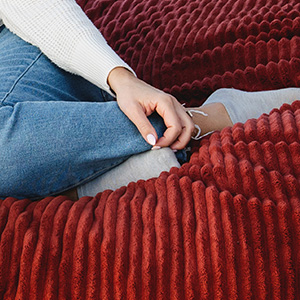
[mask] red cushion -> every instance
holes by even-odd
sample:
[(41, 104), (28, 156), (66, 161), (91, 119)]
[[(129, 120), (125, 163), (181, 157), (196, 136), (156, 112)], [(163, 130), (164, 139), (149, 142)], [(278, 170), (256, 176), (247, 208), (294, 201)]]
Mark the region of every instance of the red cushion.
[(209, 0), (182, 1), (178, 0), (116, 0), (89, 1), (77, 0), (118, 54), (134, 68), (138, 76), (157, 87), (174, 94), (180, 101), (197, 105), (207, 98), (214, 90), (223, 87), (232, 87), (249, 91), (274, 89), (283, 87), (300, 86), (300, 4), (298, 0), (285, 1), (286, 5), (279, 1), (268, 0), (264, 1), (224, 0), (213, 1)]

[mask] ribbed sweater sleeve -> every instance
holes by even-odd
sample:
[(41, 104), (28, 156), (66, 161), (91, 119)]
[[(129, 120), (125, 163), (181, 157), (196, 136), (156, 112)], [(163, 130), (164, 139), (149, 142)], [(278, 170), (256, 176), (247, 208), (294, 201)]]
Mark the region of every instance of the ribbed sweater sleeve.
[(110, 71), (116, 67), (121, 66), (133, 71), (111, 48), (107, 43), (102, 35), (85, 14), (75, 0), (0, 0), (0, 18), (7, 27), (13, 32), (26, 41), (40, 48), (43, 53), (51, 60), (60, 67), (67, 71), (81, 76), (105, 90), (111, 92), (107, 82), (107, 78)]

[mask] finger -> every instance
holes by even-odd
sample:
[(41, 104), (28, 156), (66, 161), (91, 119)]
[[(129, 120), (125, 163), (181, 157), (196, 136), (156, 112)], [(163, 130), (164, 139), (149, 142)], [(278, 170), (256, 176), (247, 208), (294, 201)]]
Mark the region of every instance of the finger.
[(174, 150), (179, 150), (185, 148), (187, 144), (188, 144), (191, 139), (191, 132), (188, 128), (184, 127), (183, 127), (181, 135), (178, 138), (171, 146), (170, 144), (170, 148)]
[(179, 150), (185, 148), (187, 144), (188, 144), (191, 139), (191, 135), (190, 130), (189, 130), (185, 127), (182, 128), (182, 132), (178, 139), (169, 147), (174, 150)]
[(160, 116), (164, 119), (164, 122), (167, 128), (164, 133), (163, 135), (158, 141), (156, 145), (162, 147), (166, 147), (171, 145), (178, 137), (181, 133), (182, 129), (182, 123), (173, 104), (172, 103), (170, 104), (163, 104), (164, 107), (157, 106), (157, 111)]
[(172, 100), (172, 105), (168, 105), (164, 107), (166, 112), (165, 114), (161, 114), (159, 106), (157, 109), (158, 113), (163, 117), (167, 128), (163, 136), (157, 143), (157, 145), (162, 147), (171, 145), (171, 149), (178, 150), (184, 148), (190, 140), (192, 133), (194, 129), (194, 124), (191, 118), (186, 114), (185, 110), (179, 102), (175, 98), (171, 98)]
[(182, 130), (182, 127), (174, 128), (176, 127), (170, 127), (166, 129), (162, 137), (157, 141), (156, 145), (160, 147), (167, 147), (174, 143), (177, 138)]
[(125, 110), (123, 110), (126, 115), (135, 125), (147, 143), (148, 143), (153, 146), (156, 145), (156, 142), (158, 138), (157, 135), (156, 131), (148, 119), (142, 107), (138, 104), (136, 105), (132, 105)]
[(187, 115), (185, 111), (183, 110), (184, 111), (179, 111), (179, 117), (181, 118), (181, 122), (183, 127), (181, 132), (177, 139), (171, 146), (172, 149), (177, 150), (182, 149), (187, 145), (191, 138), (193, 132), (195, 128), (195, 126), (191, 118)]

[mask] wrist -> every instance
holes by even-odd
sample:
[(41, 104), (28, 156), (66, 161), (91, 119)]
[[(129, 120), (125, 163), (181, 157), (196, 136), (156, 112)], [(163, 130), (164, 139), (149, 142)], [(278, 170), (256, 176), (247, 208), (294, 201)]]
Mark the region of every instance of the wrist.
[(120, 90), (122, 86), (132, 80), (132, 79), (136, 79), (135, 75), (132, 72), (127, 69), (123, 67), (117, 67), (110, 71), (110, 72), (107, 78), (107, 82), (111, 89), (117, 94), (119, 90)]

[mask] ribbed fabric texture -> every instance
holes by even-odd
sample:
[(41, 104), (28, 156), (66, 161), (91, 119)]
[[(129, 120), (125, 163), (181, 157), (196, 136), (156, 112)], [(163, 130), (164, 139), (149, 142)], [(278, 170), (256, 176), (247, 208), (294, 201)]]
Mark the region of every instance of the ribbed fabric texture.
[(89, 0), (77, 0), (99, 29), (112, 47), (136, 71), (137, 75), (155, 86), (173, 94), (181, 101), (191, 105), (199, 105), (199, 101), (203, 101), (215, 90), (222, 87), (232, 87), (248, 91), (273, 89), (285, 87), (300, 87), (300, 4), (298, 0), (193, 0), (189, 1), (177, 0), (150, 0), (146, 1), (134, 0), (99, 1)]
[(300, 171), (300, 101), (273, 111), (269, 116), (263, 115), (257, 120), (248, 120), (245, 125), (237, 124), (202, 140), (200, 149), (194, 152), (189, 163), (161, 174), (158, 178), (131, 184), (116, 191), (106, 191), (93, 198), (84, 197), (75, 203), (64, 197), (46, 198), (38, 202), (8, 198), (0, 202), (0, 299), (7, 299), (155, 299), (285, 299), (299, 299), (300, 291), (300, 191), (299, 187)]
[[(106, 191), (93, 198), (82, 198), (77, 202), (72, 202), (65, 197), (47, 198), (37, 202), (8, 198), (0, 201), (0, 299), (7, 299), (173, 299), (283, 299), (300, 299), (300, 281), (300, 102), (294, 102), (292, 106), (285, 105), (279, 110), (273, 110), (271, 114), (233, 126), (202, 140), (195, 150), (189, 162), (179, 169), (174, 168), (168, 173), (163, 173), (156, 179), (134, 183), (115, 191)], [(269, 89), (287, 86), (299, 86), (299, 1), (232, 1), (158, 1), (116, 0), (78, 2), (120, 55), (136, 69), (138, 75), (157, 86), (171, 92), (190, 104), (197, 104), (218, 87), (234, 87), (249, 90)]]

